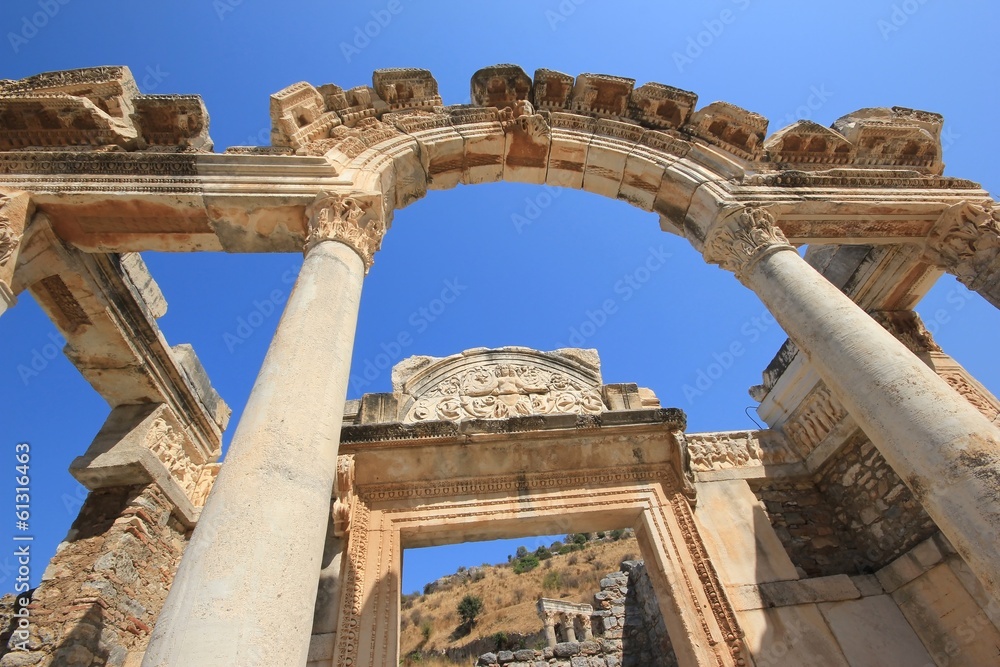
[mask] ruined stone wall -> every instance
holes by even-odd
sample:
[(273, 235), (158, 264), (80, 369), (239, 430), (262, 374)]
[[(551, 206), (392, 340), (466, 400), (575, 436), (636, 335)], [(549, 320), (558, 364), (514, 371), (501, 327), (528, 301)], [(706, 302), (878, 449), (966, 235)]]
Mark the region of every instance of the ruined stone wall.
[(624, 561), (619, 572), (610, 573), (601, 580), (601, 589), (594, 597), (594, 612), (591, 618), (593, 639), (588, 641), (562, 642), (542, 650), (497, 651), (481, 655), (476, 664), (483, 667), (532, 667), (541, 662), (553, 667), (675, 667), (677, 663), (655, 595), (652, 583), (642, 561)]
[(652, 583), (643, 561), (624, 561), (621, 570), (627, 574), (628, 580), (625, 604), (623, 635), (622, 662), (623, 667), (677, 667), (677, 659), (672, 647)]
[(157, 487), (151, 485), (101, 490), (89, 495), (70, 531), (46, 570), (29, 606), (31, 621), (26, 651), (15, 646), (23, 639), (15, 632), (0, 652), (0, 667), (119, 667), (137, 665), (146, 646), (154, 621), (162, 606), (188, 537), (188, 531), (171, 516), (171, 507)]
[(899, 477), (863, 433), (859, 432), (810, 479), (794, 482), (770, 482), (754, 489), (774, 529), (800, 574), (811, 577), (838, 574), (870, 574), (938, 531), (936, 526)]
[(862, 556), (854, 547), (854, 537), (850, 535), (845, 524), (838, 520), (838, 514), (812, 481), (771, 483), (755, 489), (755, 493), (792, 562), (799, 571), (800, 576), (811, 577), (843, 573), (855, 574)]
[(836, 509), (838, 521), (846, 526), (849, 533), (855, 537), (854, 548), (860, 553), (859, 569), (876, 569), (887, 564), (936, 532), (937, 528), (908, 488), (864, 434), (860, 432), (849, 440), (843, 449), (820, 470), (817, 476), (817, 487), (829, 500)]

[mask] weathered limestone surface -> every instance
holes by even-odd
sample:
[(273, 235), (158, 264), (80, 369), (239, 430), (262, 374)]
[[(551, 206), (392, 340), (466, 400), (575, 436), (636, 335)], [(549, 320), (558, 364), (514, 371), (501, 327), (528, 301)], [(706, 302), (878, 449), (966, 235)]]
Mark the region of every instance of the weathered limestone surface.
[[(695, 93), (607, 74), (566, 74), (499, 64), (473, 74), (470, 105), (444, 106), (432, 74), (420, 69), (378, 69), (369, 86), (295, 84), (271, 97), (273, 146), (212, 153), (207, 111), (196, 96), (141, 96), (127, 67), (89, 68), (0, 82), (0, 314), (27, 288), (67, 339), (66, 354), (114, 409), (108, 423), (73, 470), (95, 492), (82, 520), (108, 536), (126, 522), (168, 580), (182, 531), (200, 522), (156, 628), (144, 665), (392, 663), (401, 547), (516, 534), (634, 525), (642, 545), (661, 615), (682, 664), (743, 665), (750, 647), (757, 664), (867, 664), (933, 659), (938, 664), (987, 664), (997, 640), (991, 620), (998, 588), (1000, 402), (922, 334), (906, 315), (944, 270), (1000, 306), (1000, 217), (988, 193), (971, 181), (942, 176), (941, 116), (906, 108), (861, 109), (824, 128), (804, 120), (767, 137), (768, 119), (721, 101), (698, 108)], [(634, 385), (603, 385), (595, 355), (584, 351), (481, 350), (403, 365), (394, 393), (368, 396), (343, 410), (360, 285), (396, 211), (437, 189), (504, 180), (585, 189), (657, 214), (662, 230), (681, 235), (756, 292), (792, 339), (752, 391), (771, 430), (684, 437), (683, 415)], [(216, 463), (228, 412), (188, 346), (169, 347), (155, 325), (166, 304), (137, 254), (139, 250), (293, 251), (305, 247), (307, 260), (225, 466)], [(64, 610), (109, 615), (111, 634), (41, 605), (56, 621), (32, 647), (41, 662), (135, 664), (150, 624), (142, 614), (122, 615), (116, 586), (132, 577), (125, 563), (101, 594)], [(120, 560), (79, 539), (63, 549), (76, 565), (64, 587), (45, 580), (35, 601), (57, 601), (84, 573), (113, 570)], [(97, 501), (141, 487), (167, 519), (136, 519), (129, 495), (116, 517)], [(153, 589), (122, 590), (152, 615), (162, 601)], [(593, 655), (561, 643), (573, 667)], [(878, 614), (890, 642), (860, 620)], [(809, 269), (790, 244), (809, 244)]]
[(698, 503), (695, 513), (709, 549), (723, 579), (729, 584), (796, 579), (798, 575), (789, 557), (771, 526), (766, 514), (758, 504), (747, 483), (742, 480), (733, 480), (698, 484)]
[[(0, 652), (2, 667), (77, 667), (137, 665), (142, 656), (187, 542), (189, 531), (172, 515), (173, 505), (155, 485), (101, 489), (89, 495), (69, 533), (59, 547), (32, 596), (30, 633), (26, 638), (16, 631)], [(29, 651), (11, 650), (26, 639)]]

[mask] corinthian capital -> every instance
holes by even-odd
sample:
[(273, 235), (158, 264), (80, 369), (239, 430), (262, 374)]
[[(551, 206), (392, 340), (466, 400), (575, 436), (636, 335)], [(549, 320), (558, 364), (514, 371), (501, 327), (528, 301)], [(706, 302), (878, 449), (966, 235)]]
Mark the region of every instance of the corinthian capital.
[(945, 210), (928, 235), (924, 249), (924, 259), (946, 270), (971, 290), (978, 290), (991, 281), (995, 275), (1000, 272), (1000, 209), (963, 202)]
[(758, 261), (775, 250), (792, 248), (780, 228), (776, 226), (773, 216), (766, 209), (746, 207), (718, 223), (710, 230), (703, 251), (706, 261), (720, 265), (724, 269), (731, 271), (742, 281), (748, 270)]
[(311, 248), (324, 241), (333, 240), (341, 242), (351, 247), (363, 260), (366, 273), (372, 266), (375, 253), (380, 247), (386, 228), (377, 196), (342, 194), (322, 192), (306, 210), (308, 230), (304, 252), (308, 253)]

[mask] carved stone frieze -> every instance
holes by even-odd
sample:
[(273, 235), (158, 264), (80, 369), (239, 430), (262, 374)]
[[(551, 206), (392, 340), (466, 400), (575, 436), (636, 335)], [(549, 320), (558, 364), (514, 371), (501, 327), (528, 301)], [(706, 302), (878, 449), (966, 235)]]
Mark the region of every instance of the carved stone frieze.
[(977, 389), (967, 378), (963, 372), (957, 370), (942, 373), (941, 377), (954, 389), (985, 416), (995, 423), (1000, 419), (1000, 409)]
[(1000, 272), (1000, 209), (964, 202), (946, 210), (934, 226), (927, 238), (924, 254), (926, 260), (945, 269), (971, 290), (978, 290), (994, 280)]
[(405, 421), (484, 419), (498, 419), (536, 414), (599, 414), (605, 408), (598, 388), (585, 386), (580, 381), (560, 373), (523, 364), (494, 363), (477, 366), (442, 381), (421, 396), (406, 415)]
[(16, 231), (6, 210), (11, 202), (11, 198), (0, 194), (0, 267), (5, 266), (10, 259), (20, 243), (21, 234)]
[(306, 253), (317, 244), (327, 240), (337, 240), (353, 248), (363, 260), (366, 272), (372, 267), (374, 255), (380, 247), (386, 228), (379, 211), (369, 216), (371, 204), (362, 197), (346, 194), (324, 192), (307, 208), (308, 230), (305, 248)]
[(194, 490), (190, 495), (192, 503), (195, 507), (203, 507), (221, 468), (221, 463), (208, 463), (203, 466), (199, 475)]
[(748, 207), (729, 217), (711, 230), (703, 250), (706, 261), (720, 265), (724, 269), (734, 272), (741, 280), (748, 270), (760, 259), (774, 251), (792, 248), (781, 230), (776, 224), (773, 216), (765, 209)]
[(194, 462), (190, 457), (184, 446), (186, 435), (182, 432), (176, 429), (163, 418), (158, 416), (152, 423), (150, 429), (146, 434), (145, 445), (163, 464), (170, 473), (173, 478), (189, 497), (193, 499), (200, 478), (202, 466)]
[(698, 471), (737, 467), (760, 463), (763, 455), (758, 443), (750, 439), (734, 439), (705, 436), (698, 437), (692, 434), (686, 437), (691, 460), (692, 469)]
[(828, 388), (821, 386), (810, 393), (785, 423), (782, 428), (799, 450), (802, 455), (806, 456), (827, 437), (837, 424), (848, 414), (837, 399), (833, 397)]
[(906, 310), (902, 311), (870, 311), (871, 317), (913, 352), (919, 355), (932, 351), (941, 352), (940, 348), (917, 314), (913, 311)]

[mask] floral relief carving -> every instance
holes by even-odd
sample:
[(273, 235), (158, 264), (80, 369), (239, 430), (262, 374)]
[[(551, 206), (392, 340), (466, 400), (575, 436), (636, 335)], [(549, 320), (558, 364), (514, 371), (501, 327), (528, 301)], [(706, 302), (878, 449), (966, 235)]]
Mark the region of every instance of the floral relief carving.
[(20, 242), (20, 235), (15, 232), (11, 223), (9, 216), (5, 214), (5, 210), (10, 201), (9, 197), (0, 195), (0, 266), (5, 266), (12, 256)]
[(1000, 210), (964, 202), (946, 210), (936, 224), (929, 235), (925, 246), (924, 255), (926, 260), (945, 269), (971, 290), (978, 290), (988, 283), (991, 277), (1000, 270)]
[(374, 255), (379, 249), (386, 229), (384, 221), (378, 216), (372, 216), (365, 223), (366, 212), (360, 200), (354, 196), (324, 192), (307, 208), (308, 230), (305, 247), (305, 253), (322, 241), (335, 240), (350, 246), (363, 260), (366, 272), (372, 267)]
[(792, 248), (784, 234), (777, 226), (771, 213), (764, 209), (747, 207), (718, 226), (710, 233), (704, 247), (704, 256), (708, 262), (720, 265), (723, 269), (734, 272), (740, 279), (754, 263), (775, 249)]
[(480, 365), (447, 378), (422, 394), (411, 408), (405, 420), (411, 422), (434, 420), (459, 421), (465, 419), (496, 419), (541, 414), (601, 414), (604, 405), (598, 390), (564, 374), (527, 365), (510, 363)]

